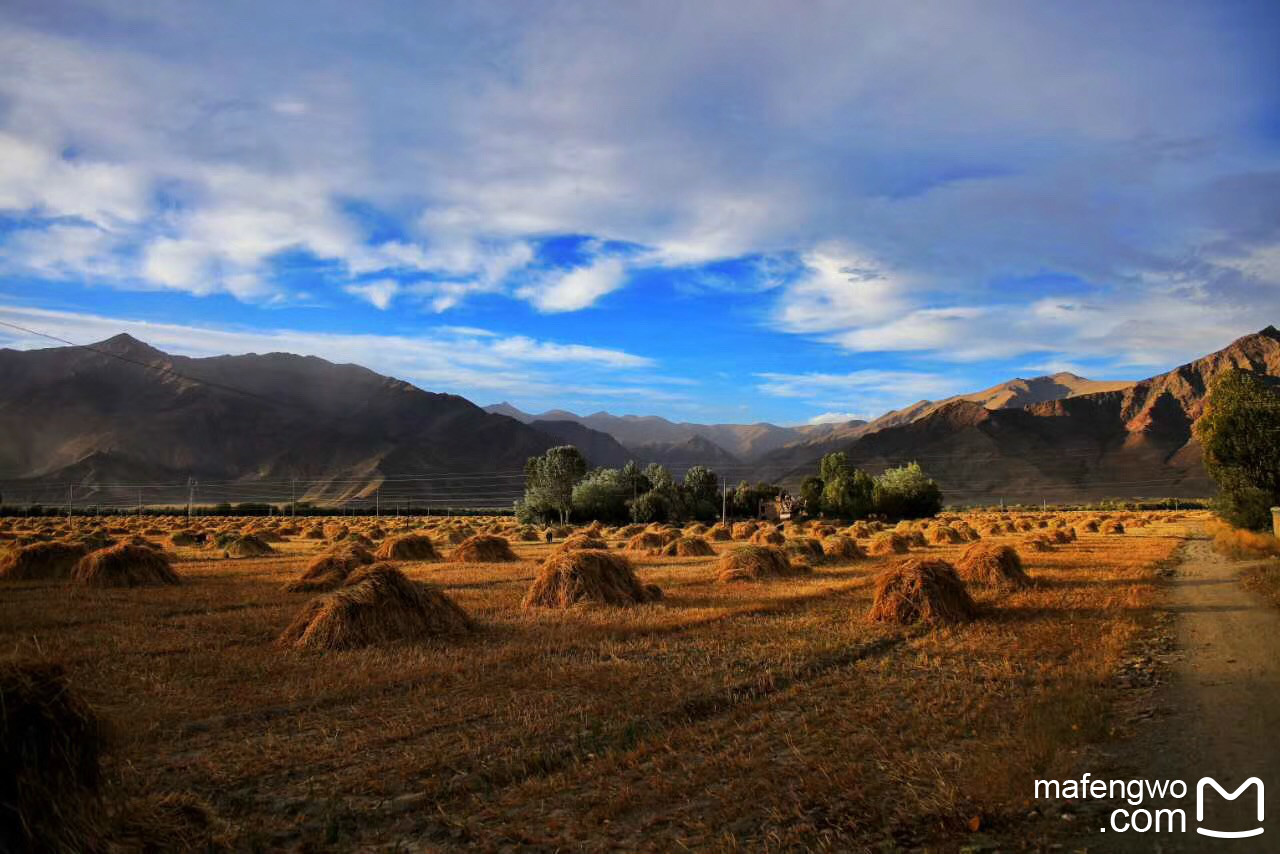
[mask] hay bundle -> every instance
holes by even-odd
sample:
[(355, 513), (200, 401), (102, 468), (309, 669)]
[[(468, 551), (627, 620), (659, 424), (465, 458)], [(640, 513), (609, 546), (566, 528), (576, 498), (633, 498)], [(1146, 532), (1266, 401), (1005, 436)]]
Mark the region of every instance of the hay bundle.
[(870, 524), (864, 521), (858, 521), (851, 524), (846, 530), (849, 536), (856, 539), (866, 539), (871, 537), (874, 533)]
[(1084, 523), (1083, 527), (1086, 532), (1093, 533), (1099, 532), (1100, 524), (1100, 520), (1096, 519), (1090, 519)]
[(629, 524), (619, 529), (617, 533), (618, 536), (625, 539), (633, 537), (645, 531), (647, 526), (639, 524)]
[(707, 533), (708, 528), (705, 524), (699, 523), (694, 523), (684, 528), (684, 534), (690, 536), (703, 536)]
[(643, 531), (631, 537), (627, 542), (625, 548), (629, 551), (652, 551), (659, 550), (671, 541), (666, 532)]
[(796, 537), (785, 541), (784, 550), (790, 555), (812, 562), (824, 560), (825, 554), (821, 541), (810, 537)]
[(763, 528), (758, 530), (750, 536), (749, 542), (757, 545), (780, 546), (784, 545), (787, 541), (785, 535), (774, 529)]
[(373, 564), (375, 560), (371, 552), (362, 546), (352, 543), (340, 543), (313, 559), (302, 576), (286, 585), (285, 590), (291, 592), (316, 592), (333, 590), (342, 585), (352, 573), (362, 566)]
[(702, 536), (686, 536), (677, 539), (665, 545), (662, 550), (664, 556), (690, 557), (711, 556), (715, 554), (714, 550), (708, 542)]
[(512, 550), (509, 543), (505, 538), (493, 535), (476, 534), (463, 540), (452, 552), (449, 559), (454, 562), (480, 563), (495, 562), (511, 562), (519, 559)]
[(616, 606), (627, 606), (655, 601), (661, 598), (661, 590), (653, 585), (644, 585), (639, 581), (626, 557), (603, 550), (590, 549), (571, 551), (553, 555), (544, 562), (535, 581), (524, 597), (522, 605), (527, 609), (537, 607), (565, 608), (588, 603)]
[(736, 540), (742, 540), (750, 538), (761, 527), (755, 522), (741, 522), (733, 525), (732, 530), (732, 538)]
[(350, 530), (347, 525), (339, 523), (327, 523), (322, 527), (323, 538), (332, 541), (339, 541), (346, 538), (349, 534)]
[(69, 578), (75, 566), (89, 551), (83, 544), (58, 541), (46, 542), (37, 542), (14, 549), (0, 557), (0, 579), (15, 580), (63, 579)]
[(1003, 529), (1000, 523), (994, 523), (983, 526), (982, 533), (985, 536), (998, 536), (1003, 533)]
[(62, 666), (48, 663), (7, 663), (0, 666), (0, 851), (22, 854), (73, 854), (96, 849), (93, 839), (98, 835), (100, 808), (98, 794), (100, 771), (99, 759), (103, 738), (102, 728), (88, 707), (70, 689)]
[(976, 613), (976, 607), (952, 566), (945, 561), (934, 559), (905, 559), (876, 577), (873, 603), (867, 618), (872, 621), (908, 625), (920, 622), (928, 624), (954, 623), (972, 619)]
[(1048, 535), (1051, 541), (1056, 544), (1066, 544), (1072, 542), (1077, 538), (1073, 528), (1063, 529), (1065, 528), (1055, 528)]
[(1018, 531), (1025, 532), (1033, 530), (1035, 527), (1034, 521), (1027, 519), (1020, 519), (1014, 523), (1015, 527)]
[(1024, 540), (1024, 546), (1032, 551), (1039, 552), (1051, 552), (1056, 550), (1052, 538), (1046, 534), (1036, 534), (1029, 537)]
[(715, 524), (707, 533), (707, 537), (713, 541), (728, 541), (734, 539), (730, 528), (722, 524)]
[(577, 533), (565, 539), (553, 550), (553, 555), (569, 551), (592, 550), (608, 550), (608, 544), (604, 541), (586, 533)]
[(1101, 529), (1101, 533), (1111, 535), (1121, 535), (1125, 533), (1125, 528), (1123, 523), (1118, 520), (1110, 520), (1103, 524)]
[(115, 544), (115, 540), (107, 534), (105, 530), (100, 529), (94, 531), (86, 532), (79, 537), (78, 541), (84, 545), (87, 551), (93, 551), (105, 548)]
[(491, 535), (476, 535), (472, 529), (468, 527), (466, 528), (447, 528), (442, 531), (440, 535), (444, 542), (450, 545), (459, 545), (465, 542), (469, 539), (475, 536), (493, 536)]
[(1009, 589), (1021, 588), (1029, 585), (1030, 581), (1024, 570), (1020, 557), (1015, 549), (1007, 545), (995, 545), (984, 543), (974, 543), (968, 547), (954, 566), (959, 577), (966, 582), (976, 584)]
[(542, 538), (538, 531), (533, 526), (523, 526), (518, 529), (514, 536), (518, 541), (525, 542), (539, 542)]
[(928, 536), (928, 541), (935, 544), (946, 545), (958, 544), (964, 541), (964, 535), (959, 531), (947, 525), (935, 525), (929, 529)]
[(409, 579), (392, 565), (382, 563), (358, 569), (335, 591), (312, 600), (278, 639), (279, 645), (301, 649), (337, 650), (404, 641), (417, 641), (469, 631), (473, 626), (471, 619), (460, 607), (436, 587)]
[(429, 536), (420, 534), (402, 534), (386, 537), (374, 555), (379, 560), (434, 561), (442, 559)]
[(922, 530), (911, 530), (904, 535), (909, 546), (914, 547), (925, 547), (928, 543)]
[(142, 852), (148, 854), (163, 852), (200, 852), (204, 854), (228, 854), (233, 850), (234, 830), (220, 818), (209, 804), (196, 796), (185, 792), (168, 792), (128, 799), (112, 816), (112, 852)]
[(241, 536), (234, 536), (225, 540), (222, 547), (228, 557), (235, 558), (242, 558), (259, 557), (276, 553), (270, 545), (254, 533)]
[(872, 537), (868, 546), (868, 554), (875, 556), (898, 554), (905, 554), (908, 550), (908, 541), (904, 536), (894, 531), (881, 531)]
[(313, 526), (308, 528), (303, 532), (302, 537), (306, 539), (325, 539), (324, 528), (320, 526)]
[(775, 546), (751, 545), (743, 545), (724, 553), (720, 558), (716, 566), (718, 581), (725, 583), (740, 581), (750, 581), (793, 576), (809, 572), (810, 568), (804, 564), (792, 564), (785, 552)]
[(822, 540), (822, 550), (827, 558), (833, 560), (854, 560), (864, 558), (865, 553), (853, 538), (840, 534), (834, 534)]
[(192, 530), (180, 530), (173, 533), (169, 536), (169, 544), (175, 547), (186, 547), (195, 546), (202, 542), (202, 537)]
[(172, 569), (169, 557), (163, 552), (150, 548), (127, 543), (91, 552), (83, 557), (73, 568), (71, 579), (78, 584), (94, 587), (125, 587), (175, 585), (180, 583), (180, 579)]

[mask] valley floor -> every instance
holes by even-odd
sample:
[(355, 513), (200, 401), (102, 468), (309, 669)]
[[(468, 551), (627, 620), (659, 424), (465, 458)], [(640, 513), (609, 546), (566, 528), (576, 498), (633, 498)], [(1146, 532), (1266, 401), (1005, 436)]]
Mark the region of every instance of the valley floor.
[[(196, 794), (228, 823), (234, 848), (245, 851), (858, 851), (1040, 848), (1054, 842), (1046, 820), (1030, 821), (1034, 779), (1075, 775), (1089, 751), (1115, 734), (1114, 708), (1127, 690), (1115, 678), (1134, 645), (1155, 626), (1163, 572), (1192, 531), (1187, 521), (1156, 522), (1120, 536), (1090, 534), (1050, 552), (1022, 552), (1035, 586), (1017, 593), (978, 592), (981, 619), (955, 629), (904, 630), (867, 623), (873, 578), (892, 557), (817, 566), (812, 577), (752, 584), (718, 585), (711, 558), (637, 557), (639, 575), (665, 590), (662, 602), (628, 609), (521, 610), (520, 601), (548, 545), (515, 544), (522, 561), (514, 564), (407, 563), (406, 573), (439, 584), (478, 620), (481, 630), (462, 642), (322, 654), (281, 651), (273, 642), (309, 597), (281, 590), (320, 546), (300, 539), (282, 544), (280, 556), (235, 561), (180, 548), (176, 569), (186, 582), (177, 588), (89, 591), (52, 583), (12, 582), (0, 589), (0, 643), (7, 650), (62, 660), (79, 688), (114, 729), (107, 768), (110, 798), (172, 792)], [(954, 560), (965, 546), (930, 546), (919, 552)], [(1234, 604), (1205, 601), (1206, 614)]]

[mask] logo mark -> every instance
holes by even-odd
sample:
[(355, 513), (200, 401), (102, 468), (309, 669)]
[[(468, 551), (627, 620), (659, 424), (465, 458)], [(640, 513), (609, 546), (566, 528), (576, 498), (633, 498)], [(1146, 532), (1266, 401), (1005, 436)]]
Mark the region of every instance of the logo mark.
[[(1198, 823), (1204, 820), (1204, 791), (1206, 786), (1210, 786), (1226, 799), (1234, 801), (1251, 785), (1257, 785), (1257, 821), (1261, 824), (1264, 820), (1265, 811), (1264, 798), (1264, 785), (1258, 777), (1251, 777), (1246, 780), (1235, 790), (1229, 793), (1212, 778), (1204, 777), (1198, 781), (1196, 789), (1197, 796), (1196, 817)], [(1195, 828), (1198, 834), (1217, 838), (1245, 838), (1263, 834), (1264, 828), (1260, 826), (1246, 831), (1220, 831), (1199, 827)]]

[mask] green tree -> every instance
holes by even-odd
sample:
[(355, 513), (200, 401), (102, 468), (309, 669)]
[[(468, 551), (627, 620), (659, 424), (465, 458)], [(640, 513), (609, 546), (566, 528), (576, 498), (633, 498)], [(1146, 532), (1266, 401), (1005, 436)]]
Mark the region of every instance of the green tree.
[(630, 514), (633, 521), (639, 523), (664, 522), (671, 518), (672, 510), (670, 499), (665, 493), (657, 489), (653, 489), (631, 502)]
[(630, 488), (625, 482), (621, 471), (616, 469), (600, 468), (589, 473), (572, 488), (572, 504), (574, 516), (585, 521), (622, 522), (628, 518), (628, 503), (632, 497)]
[(653, 485), (634, 460), (629, 460), (620, 471), (621, 480), (630, 494), (629, 498), (634, 499), (652, 489)]
[(826, 479), (822, 498), (824, 511), (833, 515), (853, 519), (865, 518), (874, 511), (874, 494), (875, 480), (861, 469), (844, 469), (834, 471), (829, 479)]
[(813, 474), (804, 478), (800, 485), (799, 493), (804, 505), (805, 511), (811, 514), (815, 514), (821, 510), (824, 485), (823, 479)]
[(876, 512), (890, 518), (920, 518), (932, 516), (940, 511), (943, 503), (941, 490), (936, 483), (926, 475), (918, 463), (914, 462), (900, 467), (886, 470), (881, 476), (875, 479), (873, 493), (873, 504)]
[(531, 507), (543, 507), (552, 509), (559, 514), (562, 523), (567, 523), (572, 506), (573, 487), (583, 478), (587, 470), (586, 462), (579, 450), (571, 445), (552, 447), (543, 456), (531, 458), (527, 461), (525, 469), (526, 486), (525, 491), (525, 503)]
[(1265, 530), (1271, 527), (1270, 507), (1280, 504), (1280, 396), (1253, 373), (1231, 368), (1219, 375), (1211, 384), (1205, 412), (1195, 425), (1194, 432), (1202, 447), (1206, 469), (1218, 486), (1217, 510), (1224, 519), (1238, 527)]
[(651, 489), (665, 492), (674, 487), (674, 480), (668, 470), (660, 464), (655, 462), (646, 466), (644, 470), (644, 476), (649, 481)]

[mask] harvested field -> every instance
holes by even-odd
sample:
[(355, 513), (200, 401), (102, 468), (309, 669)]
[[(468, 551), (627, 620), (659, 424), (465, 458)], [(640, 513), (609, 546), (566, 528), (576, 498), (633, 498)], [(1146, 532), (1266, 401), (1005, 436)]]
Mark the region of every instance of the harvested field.
[[(184, 803), (198, 816), (204, 804), (238, 851), (297, 851), (503, 849), (678, 851), (956, 849), (974, 815), (1010, 850), (1017, 850), (1033, 778), (1079, 776), (1084, 748), (1110, 738), (1109, 711), (1120, 695), (1111, 679), (1152, 617), (1160, 571), (1200, 517), (1154, 522), (1120, 537), (1087, 533), (1082, 516), (1069, 518), (1080, 539), (1021, 559), (1035, 586), (1010, 590), (970, 586), (978, 617), (940, 629), (868, 621), (877, 577), (903, 556), (827, 562), (775, 582), (719, 584), (719, 562), (741, 542), (710, 541), (714, 557), (627, 554), (638, 583), (662, 588), (661, 603), (639, 607), (529, 608), (521, 604), (555, 545), (516, 541), (513, 562), (402, 562), (397, 568), (410, 581), (428, 582), (469, 616), (472, 630), (318, 652), (283, 649), (276, 643), (308, 601), (282, 589), (329, 545), (301, 534), (277, 545), (275, 554), (229, 561), (200, 546), (174, 546), (173, 567), (184, 584), (131, 589), (78, 589), (54, 579), (7, 581), (0, 589), (0, 644), (14, 656), (39, 654), (60, 662), (84, 699), (114, 730), (103, 755), (103, 791), (110, 804), (141, 804), (139, 815), (171, 816)], [(969, 543), (932, 545), (922, 555), (958, 564)], [(600, 535), (616, 558), (622, 530)], [(1020, 537), (1005, 533), (981, 541), (1016, 546)], [(150, 804), (158, 793), (175, 793), (167, 806)]]

